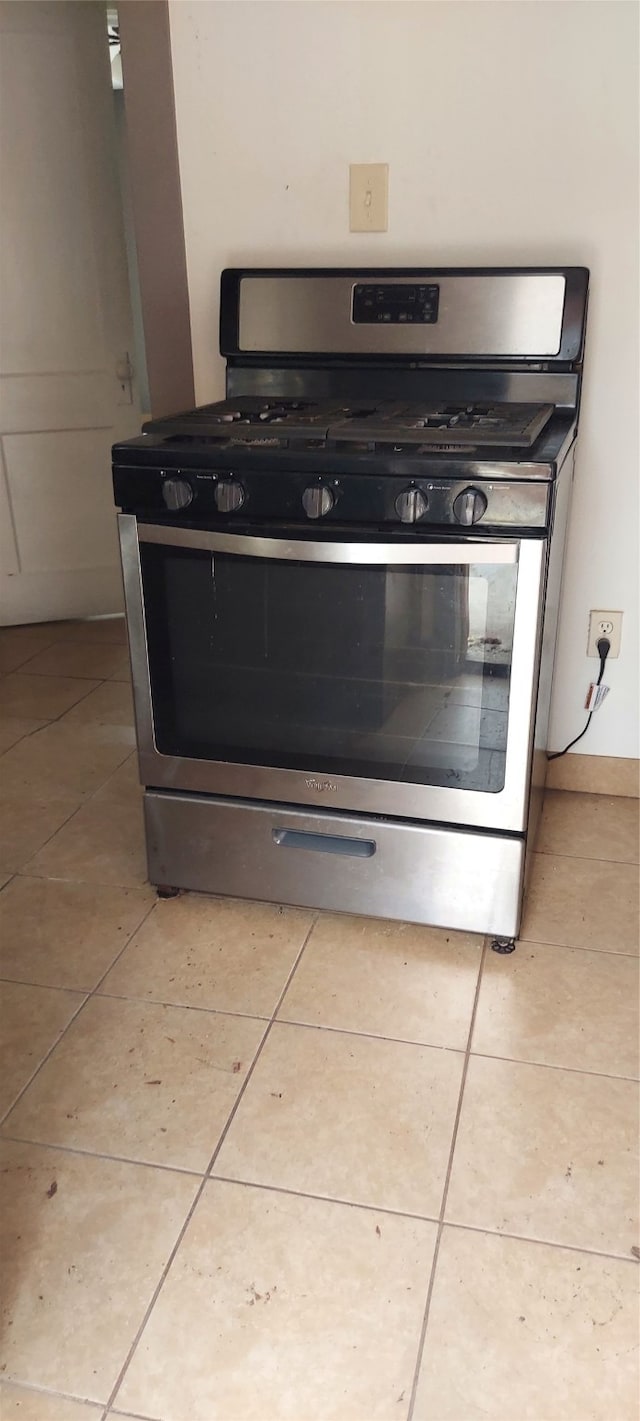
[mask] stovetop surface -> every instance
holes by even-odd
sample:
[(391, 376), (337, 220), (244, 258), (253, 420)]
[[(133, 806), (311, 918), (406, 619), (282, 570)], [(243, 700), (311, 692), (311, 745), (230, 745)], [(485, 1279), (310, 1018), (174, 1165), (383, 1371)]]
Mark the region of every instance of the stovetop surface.
[(296, 448), (301, 452), (325, 449), (372, 453), (468, 453), (473, 449), (505, 448), (522, 450), (531, 448), (550, 421), (554, 407), (550, 404), (499, 402), (452, 403), (445, 401), (362, 400), (349, 403), (336, 399), (321, 401), (273, 397), (267, 398), (241, 396), (209, 404), (185, 413), (150, 421), (144, 427), (145, 434), (159, 435), (170, 441), (192, 441), (226, 450), (272, 451)]
[(225, 526), (304, 528), (308, 522), (343, 527), (428, 530), (481, 525), (481, 529), (547, 531), (553, 518), (554, 484), (576, 437), (587, 278), (586, 271), (548, 269), (444, 270), (232, 270), (221, 277), (220, 351), (226, 358), (226, 399), (148, 422), (140, 436), (113, 446), (115, 504), (127, 512)]
[(547, 528), (552, 508), (551, 486), (576, 434), (575, 411), (541, 403), (489, 402), (463, 405), (394, 400), (371, 403), (237, 396), (177, 417), (149, 422), (143, 435), (113, 447), (114, 499), (121, 509), (148, 516), (231, 521), (237, 528), (246, 517), (255, 526), (303, 527), (316, 518), (333, 525), (392, 528), (415, 523), (425, 530), (481, 521), (482, 529)]

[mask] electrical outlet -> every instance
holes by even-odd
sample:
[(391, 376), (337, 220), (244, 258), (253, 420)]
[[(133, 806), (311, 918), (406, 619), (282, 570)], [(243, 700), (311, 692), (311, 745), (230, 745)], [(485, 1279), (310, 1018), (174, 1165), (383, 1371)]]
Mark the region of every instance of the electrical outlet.
[(621, 640), (621, 632), (623, 613), (619, 611), (591, 610), (590, 614), (587, 653), (588, 657), (599, 658), (597, 643), (600, 638), (605, 637), (610, 640), (610, 648), (607, 659), (613, 659), (619, 656)]

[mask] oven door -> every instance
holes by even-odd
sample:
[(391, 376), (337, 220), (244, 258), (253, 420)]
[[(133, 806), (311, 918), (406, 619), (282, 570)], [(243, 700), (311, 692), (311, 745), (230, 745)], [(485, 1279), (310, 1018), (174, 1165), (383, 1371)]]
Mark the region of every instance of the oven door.
[(389, 540), (277, 537), (144, 523), (127, 514), (119, 516), (142, 783), (156, 787), (520, 832), (526, 827), (546, 553), (544, 538)]

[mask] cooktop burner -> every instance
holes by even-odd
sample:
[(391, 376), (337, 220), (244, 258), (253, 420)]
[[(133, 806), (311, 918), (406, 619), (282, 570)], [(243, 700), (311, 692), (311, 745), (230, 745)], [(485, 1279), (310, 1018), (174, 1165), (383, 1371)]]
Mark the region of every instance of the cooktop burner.
[(398, 401), (362, 402), (352, 405), (334, 401), (318, 402), (283, 398), (263, 399), (241, 397), (203, 406), (190, 412), (146, 423), (144, 432), (177, 438), (204, 439), (231, 447), (282, 448), (303, 441), (306, 447), (356, 445), (372, 452), (416, 445), (428, 452), (441, 448), (452, 449), (483, 446), (531, 447), (554, 413), (552, 404), (515, 403), (429, 404)]

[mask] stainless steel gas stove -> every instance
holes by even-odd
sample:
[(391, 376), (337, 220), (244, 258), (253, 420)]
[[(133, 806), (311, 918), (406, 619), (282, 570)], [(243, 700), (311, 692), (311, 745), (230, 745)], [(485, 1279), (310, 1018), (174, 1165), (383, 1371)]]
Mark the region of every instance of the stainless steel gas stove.
[(148, 424), (139, 438), (113, 448), (114, 490), (119, 516), (150, 879), (165, 891), (184, 888), (447, 925), (513, 939), (518, 933), (525, 875), (544, 780), (548, 709), (580, 391), (588, 276), (583, 268), (517, 270), (232, 270), (222, 274), (220, 338), (227, 364), (225, 400)]

